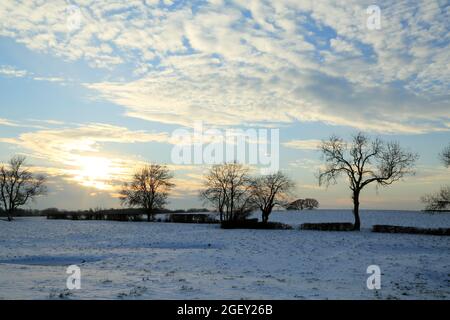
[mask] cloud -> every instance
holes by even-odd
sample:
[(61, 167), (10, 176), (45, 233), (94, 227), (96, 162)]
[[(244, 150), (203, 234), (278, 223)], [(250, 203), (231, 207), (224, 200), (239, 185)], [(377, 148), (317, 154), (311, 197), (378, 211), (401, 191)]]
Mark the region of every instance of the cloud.
[(25, 120), (20, 122), (8, 119), (0, 118), (0, 126), (17, 127), (26, 128), (43, 129), (44, 127), (39, 125), (35, 125), (28, 123), (29, 122)]
[(185, 198), (188, 196), (194, 197), (198, 197), (200, 191), (203, 187), (203, 182), (202, 178), (191, 174), (184, 178), (177, 178), (172, 181), (176, 184), (173, 190), (172, 196), (176, 198)]
[(15, 77), (20, 78), (25, 76), (28, 74), (26, 70), (20, 70), (15, 68), (11, 66), (6, 65), (2, 65), (1, 67), (0, 65), (0, 75), (3, 75), (9, 77)]
[(65, 125), (66, 123), (64, 121), (48, 119), (27, 119), (27, 121), (38, 123), (42, 123), (48, 125)]
[(190, 125), (197, 120), (216, 125), (238, 125), (250, 123), (271, 123), (288, 124), (294, 121), (320, 121), (330, 125), (341, 125), (369, 131), (414, 134), (435, 131), (448, 131), (450, 112), (448, 49), (448, 9), (438, 1), (387, 3), (381, 5), (382, 25), (380, 30), (368, 30), (366, 26), (368, 2), (352, 1), (341, 3), (330, 1), (285, 1), (184, 2), (173, 5), (156, 1), (118, 1), (106, 4), (98, 1), (78, 3), (81, 18), (79, 28), (69, 31), (66, 1), (55, 1), (52, 5), (9, 1), (0, 3), (0, 35), (13, 38), (33, 50), (47, 53), (71, 61), (84, 60), (94, 68), (114, 68), (126, 66), (129, 72), (122, 79), (112, 78), (84, 84), (95, 96), (122, 106), (127, 116), (171, 124)]
[(26, 70), (22, 70), (10, 65), (3, 65), (1, 66), (0, 67), (0, 75), (11, 78), (28, 78), (37, 81), (43, 81), (59, 83), (65, 84), (69, 80), (62, 77), (48, 76), (38, 76), (33, 73)]
[(422, 186), (426, 185), (439, 184), (444, 185), (448, 184), (450, 171), (442, 165), (437, 166), (423, 165), (419, 165), (416, 171), (416, 175), (410, 179), (409, 184), (414, 185)]
[[(172, 136), (165, 132), (156, 133), (140, 130), (130, 130), (124, 127), (101, 123), (77, 124), (69, 124), (58, 121), (28, 119), (28, 121), (41, 123), (60, 127), (51, 129), (46, 128), (24, 133), (15, 138), (0, 138), (0, 143), (12, 144), (23, 150), (23, 154), (37, 160), (41, 164), (32, 167), (33, 171), (46, 174), (51, 177), (51, 181), (56, 183), (53, 187), (58, 188), (69, 183), (80, 185), (88, 189), (109, 192), (113, 198), (123, 182), (128, 180), (136, 168), (145, 165), (146, 161), (136, 155), (109, 152), (104, 144), (109, 143), (131, 144), (136, 143), (161, 143), (174, 144), (178, 142)], [(194, 173), (203, 170), (202, 166), (168, 164), (168, 169), (179, 174), (175, 180), (177, 186), (173, 196), (180, 198), (187, 195), (196, 195), (201, 185), (201, 175)], [(15, 124), (9, 120), (1, 119), (6, 123)], [(210, 143), (207, 136), (203, 142)], [(61, 179), (65, 181), (63, 184), (59, 183)]]
[(309, 140), (292, 140), (287, 142), (281, 143), (286, 147), (295, 149), (306, 150), (317, 150), (319, 145), (321, 144), (321, 140), (311, 139)]
[(67, 80), (61, 77), (33, 77), (33, 80), (40, 81), (57, 82), (63, 82)]
[[(177, 71), (155, 74), (150, 77), (128, 82), (105, 82), (85, 85), (105, 99), (126, 108), (126, 115), (152, 121), (190, 126), (198, 120), (213, 125), (241, 125), (251, 123), (289, 123), (294, 120), (303, 121), (320, 121), (333, 125), (343, 125), (361, 129), (389, 133), (422, 133), (436, 131), (448, 131), (448, 127), (441, 120), (450, 118), (450, 111), (446, 100), (430, 100), (416, 95), (403, 88), (395, 88), (387, 86), (366, 88), (359, 88), (346, 79), (333, 77), (314, 72), (304, 72), (301, 82), (286, 74), (285, 80), (270, 78), (264, 75), (260, 77), (252, 77), (250, 71), (246, 75), (236, 74), (229, 70), (218, 70), (213, 74), (196, 73), (193, 66), (183, 68), (189, 73), (189, 77), (181, 74)], [(203, 65), (207, 71), (209, 65)]]
[(337, 39), (331, 39), (330, 42), (330, 47), (337, 52), (342, 53), (354, 55), (360, 55), (361, 53), (353, 44), (349, 42), (339, 38), (335, 38)]
[(292, 161), (289, 164), (290, 167), (297, 168), (305, 169), (313, 171), (317, 171), (322, 168), (323, 168), (324, 164), (320, 161), (315, 159), (311, 159), (303, 158), (305, 159), (300, 159)]
[(144, 131), (131, 131), (124, 127), (98, 123), (93, 123), (84, 125), (55, 129), (47, 129), (24, 133), (17, 138), (2, 139), (1, 142), (13, 144), (20, 147), (30, 153), (33, 157), (49, 163), (47, 173), (56, 173), (64, 175), (66, 180), (73, 181), (87, 187), (92, 187), (105, 190), (115, 190), (124, 177), (128, 176), (143, 161), (132, 157), (105, 152), (102, 144), (109, 143), (167, 142), (169, 138), (168, 133), (152, 133)]
[(16, 127), (20, 125), (15, 122), (7, 119), (0, 118), (0, 125), (5, 126), (7, 126)]

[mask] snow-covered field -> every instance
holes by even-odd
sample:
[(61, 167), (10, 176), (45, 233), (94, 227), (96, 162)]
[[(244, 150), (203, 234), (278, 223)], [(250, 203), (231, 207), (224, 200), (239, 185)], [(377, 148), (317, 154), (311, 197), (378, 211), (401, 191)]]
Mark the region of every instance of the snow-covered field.
[[(450, 237), (418, 235), (370, 233), (369, 228), (372, 224), (390, 224), (429, 227), (450, 227), (450, 214), (427, 215), (416, 212), (364, 211), (362, 215), (363, 230), (359, 232), (327, 232), (288, 230), (222, 230), (216, 225), (132, 222), (47, 220), (43, 218), (18, 218), (13, 222), (0, 221), (0, 299), (45, 299), (62, 297), (72, 299), (242, 299), (412, 299), (450, 299)], [(353, 221), (351, 211), (320, 210), (312, 212), (277, 212), (272, 214), (271, 219), (296, 226), (305, 222)], [(66, 266), (77, 263), (81, 268), (81, 290), (66, 290)], [(367, 276), (366, 270), (369, 265), (378, 265), (381, 269), (381, 290), (368, 290), (366, 284)]]

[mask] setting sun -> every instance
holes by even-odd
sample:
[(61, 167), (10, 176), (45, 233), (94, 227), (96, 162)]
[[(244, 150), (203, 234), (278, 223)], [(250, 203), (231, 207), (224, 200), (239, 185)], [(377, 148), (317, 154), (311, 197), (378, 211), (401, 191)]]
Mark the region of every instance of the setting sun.
[(112, 175), (111, 161), (108, 159), (100, 157), (81, 157), (77, 160), (79, 169), (75, 171), (75, 179), (85, 186), (93, 187), (104, 190), (110, 188), (108, 181), (112, 178), (111, 173)]

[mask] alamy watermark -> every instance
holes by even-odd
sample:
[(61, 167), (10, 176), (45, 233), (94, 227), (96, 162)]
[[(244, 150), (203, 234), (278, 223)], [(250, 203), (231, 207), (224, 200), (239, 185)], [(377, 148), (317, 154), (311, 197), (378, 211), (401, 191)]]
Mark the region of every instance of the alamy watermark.
[(171, 159), (174, 164), (184, 165), (193, 164), (203, 164), (210, 165), (235, 162), (244, 164), (260, 166), (262, 174), (268, 174), (279, 170), (279, 129), (251, 128), (245, 129), (236, 129), (234, 128), (221, 130), (216, 128), (205, 129), (202, 122), (196, 122), (192, 130), (180, 128), (174, 131), (171, 138), (174, 144), (171, 154)]
[(66, 286), (68, 290), (77, 290), (81, 289), (81, 270), (79, 266), (75, 265), (71, 265), (67, 268), (66, 273), (70, 275), (67, 278), (66, 282)]
[(367, 267), (367, 271), (365, 271), (369, 274), (371, 274), (368, 278), (366, 283), (369, 290), (377, 290), (381, 289), (381, 270), (379, 266), (377, 265), (371, 265)]
[(74, 5), (69, 5), (66, 9), (66, 27), (69, 33), (77, 30), (80, 29), (82, 21), (82, 15), (81, 11), (79, 7)]
[(381, 10), (379, 6), (375, 5), (371, 5), (366, 8), (366, 13), (368, 16), (366, 21), (366, 25), (369, 30), (377, 30), (381, 29)]

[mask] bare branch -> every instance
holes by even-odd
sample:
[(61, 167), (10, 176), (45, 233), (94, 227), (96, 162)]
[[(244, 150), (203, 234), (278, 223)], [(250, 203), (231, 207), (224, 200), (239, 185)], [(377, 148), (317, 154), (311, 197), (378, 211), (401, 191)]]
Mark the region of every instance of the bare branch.
[(446, 167), (450, 167), (450, 143), (442, 152), (440, 155), (441, 160)]
[(435, 194), (430, 194), (423, 197), (421, 198), (422, 202), (426, 204), (425, 210), (432, 211), (436, 211), (443, 210), (449, 208), (450, 208), (450, 186), (444, 186), (446, 187), (442, 187), (440, 191)]

